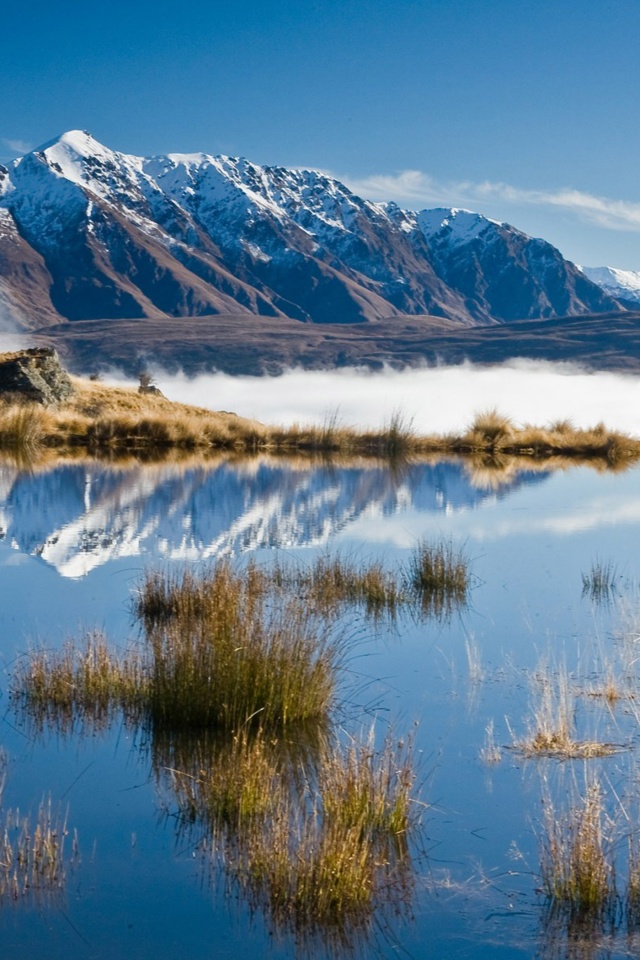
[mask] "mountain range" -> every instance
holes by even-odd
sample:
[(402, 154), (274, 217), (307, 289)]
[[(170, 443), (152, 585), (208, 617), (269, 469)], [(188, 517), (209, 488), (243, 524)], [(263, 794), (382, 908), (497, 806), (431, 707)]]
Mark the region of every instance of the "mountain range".
[[(443, 329), (452, 334), (519, 321), (616, 314), (639, 307), (638, 288), (582, 270), (547, 242), (474, 212), (444, 208), (415, 212), (362, 199), (338, 181), (318, 171), (256, 165), (245, 159), (201, 154), (140, 158), (112, 151), (83, 131), (71, 131), (0, 169), (0, 311), (16, 330), (34, 332), (71, 349), (92, 334), (93, 359), (114, 360), (110, 348), (134, 329), (133, 339), (153, 354), (154, 343), (182, 340), (185, 356), (219, 339), (220, 329), (240, 348), (252, 333), (268, 330), (308, 339), (310, 324), (331, 327), (354, 324), (371, 338), (374, 324), (401, 340), (408, 323), (418, 320), (420, 333)], [(229, 367), (230, 360), (212, 354), (208, 365)]]

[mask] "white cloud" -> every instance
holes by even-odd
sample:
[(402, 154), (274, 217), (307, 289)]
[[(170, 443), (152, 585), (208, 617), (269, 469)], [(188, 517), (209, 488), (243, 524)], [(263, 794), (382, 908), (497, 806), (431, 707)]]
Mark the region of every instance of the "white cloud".
[(336, 409), (341, 422), (348, 426), (378, 428), (400, 410), (419, 432), (459, 432), (469, 425), (477, 412), (495, 407), (520, 423), (533, 423), (541, 425), (559, 419), (570, 418), (577, 427), (590, 427), (602, 420), (608, 427), (640, 436), (640, 377), (607, 372), (589, 373), (576, 365), (543, 361), (515, 360), (498, 366), (484, 367), (466, 363), (458, 366), (376, 371), (349, 368), (327, 371), (304, 371), (296, 368), (276, 377), (233, 376), (220, 373), (187, 378), (154, 371), (159, 388), (171, 399), (215, 409), (225, 409), (272, 424), (321, 423)]
[(364, 178), (340, 177), (355, 193), (376, 200), (395, 200), (402, 203), (454, 206), (474, 205), (493, 202), (558, 208), (575, 215), (580, 219), (608, 229), (634, 231), (640, 231), (640, 203), (598, 196), (571, 188), (547, 191), (525, 189), (501, 182), (439, 181), (428, 174), (417, 170), (406, 170), (393, 175), (374, 175)]
[(20, 154), (27, 153), (33, 149), (33, 145), (21, 139), (3, 138), (2, 142), (13, 152)]

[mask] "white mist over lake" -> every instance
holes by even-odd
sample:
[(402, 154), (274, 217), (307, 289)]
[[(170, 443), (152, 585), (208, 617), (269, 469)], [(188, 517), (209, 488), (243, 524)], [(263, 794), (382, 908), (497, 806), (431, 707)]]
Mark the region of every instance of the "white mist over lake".
[(156, 383), (168, 398), (217, 410), (226, 410), (270, 424), (321, 423), (336, 412), (342, 426), (378, 428), (397, 411), (413, 423), (413, 429), (423, 433), (460, 431), (470, 423), (477, 412), (493, 408), (511, 417), (517, 424), (532, 423), (540, 426), (558, 419), (570, 418), (576, 427), (590, 427), (601, 421), (608, 427), (640, 435), (640, 376), (604, 372), (590, 373), (573, 364), (520, 360), (486, 368), (469, 364), (450, 367), (373, 371), (355, 368), (326, 371), (291, 370), (278, 377), (232, 376), (220, 373), (189, 377), (155, 371)]

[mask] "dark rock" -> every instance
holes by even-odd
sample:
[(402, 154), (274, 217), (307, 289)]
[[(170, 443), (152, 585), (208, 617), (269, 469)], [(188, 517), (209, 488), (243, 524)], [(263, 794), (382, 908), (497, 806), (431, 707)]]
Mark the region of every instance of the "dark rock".
[(18, 398), (47, 405), (62, 402), (74, 392), (70, 378), (61, 365), (56, 350), (50, 347), (29, 349), (13, 353), (0, 355), (0, 395), (13, 394)]

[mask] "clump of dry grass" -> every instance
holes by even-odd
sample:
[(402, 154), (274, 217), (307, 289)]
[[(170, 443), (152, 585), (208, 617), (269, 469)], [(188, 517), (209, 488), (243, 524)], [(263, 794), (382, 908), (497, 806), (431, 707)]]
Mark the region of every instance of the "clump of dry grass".
[(359, 743), (352, 741), (343, 753), (325, 758), (319, 773), (319, 788), (323, 801), (324, 816), (335, 824), (348, 829), (358, 827), (363, 835), (375, 836), (382, 834), (397, 836), (405, 833), (409, 827), (411, 798), (414, 776), (410, 753), (405, 743), (388, 737), (380, 751), (375, 749), (373, 729), (367, 742)]
[(564, 812), (558, 813), (550, 799), (546, 798), (544, 810), (544, 833), (541, 841), (540, 858), (542, 886), (545, 894), (550, 901), (571, 916), (603, 918), (615, 909), (617, 891), (611, 832), (613, 825), (605, 810), (602, 791), (597, 784), (591, 784), (583, 798)]
[(150, 659), (150, 710), (155, 722), (172, 726), (213, 727), (236, 730), (254, 718), (268, 730), (309, 719), (326, 717), (333, 701), (337, 669), (344, 649), (338, 632), (296, 598), (284, 598), (274, 591), (266, 592), (264, 579), (254, 566), (243, 573), (232, 568), (229, 562), (220, 560), (200, 584), (187, 574), (178, 582), (162, 583), (143, 584), (142, 593), (147, 601), (151, 594), (164, 597), (171, 611), (163, 622), (153, 621), (146, 602), (138, 607), (145, 623)]
[(410, 588), (419, 599), (425, 612), (440, 617), (447, 617), (457, 608), (465, 606), (468, 601), (470, 586), (469, 563), (463, 552), (450, 542), (442, 541), (433, 544), (423, 541), (416, 546), (409, 561), (408, 582)]
[(51, 424), (51, 416), (47, 410), (38, 404), (10, 403), (0, 404), (0, 446), (11, 449), (29, 451), (38, 447), (46, 436)]
[(58, 650), (35, 649), (18, 661), (12, 684), (12, 698), (19, 703), (40, 730), (46, 724), (55, 725), (61, 732), (72, 731), (77, 720), (89, 722), (96, 728), (104, 727), (111, 721), (114, 710), (124, 709), (127, 714), (138, 716), (147, 697), (149, 686), (146, 663), (139, 650), (133, 648), (120, 656), (111, 650), (103, 634), (95, 632), (87, 635), (81, 645), (70, 639)]
[(37, 723), (55, 722), (60, 729), (71, 729), (75, 718), (91, 720), (95, 724), (108, 724), (114, 709), (122, 709), (130, 718), (173, 729), (210, 728), (238, 731), (245, 724), (260, 724), (267, 730), (279, 730), (304, 720), (326, 720), (334, 700), (337, 673), (344, 647), (341, 634), (328, 619), (317, 617), (303, 602), (266, 589), (266, 580), (257, 568), (250, 565), (245, 571), (235, 570), (228, 561), (221, 561), (201, 580), (187, 572), (179, 579), (149, 573), (142, 586), (137, 608), (145, 629), (143, 649), (132, 649), (117, 657), (100, 634), (89, 635), (82, 646), (69, 641), (59, 652), (34, 651), (20, 662), (12, 682), (12, 695)]
[(227, 832), (225, 841), (218, 833), (217, 849), (254, 907), (264, 910), (275, 924), (307, 936), (317, 934), (332, 942), (348, 941), (358, 931), (366, 930), (375, 912), (392, 903), (396, 910), (410, 899), (411, 865), (405, 838), (415, 821), (408, 813), (413, 774), (410, 758), (404, 746), (388, 740), (379, 751), (369, 742), (326, 753), (319, 758), (316, 775), (305, 780), (304, 796), (298, 798), (289, 778), (272, 774), (274, 787), (267, 816), (261, 809), (258, 821), (244, 819), (244, 829)]
[(514, 425), (512, 419), (499, 413), (494, 407), (476, 415), (465, 436), (466, 440), (473, 446), (496, 449), (505, 441), (514, 435)]
[(563, 759), (604, 757), (616, 753), (617, 749), (614, 745), (594, 740), (578, 740), (575, 736), (575, 694), (571, 687), (566, 671), (562, 669), (549, 676), (546, 665), (542, 665), (533, 679), (533, 696), (532, 717), (527, 735), (523, 738), (514, 742), (514, 747), (526, 757), (547, 756)]

